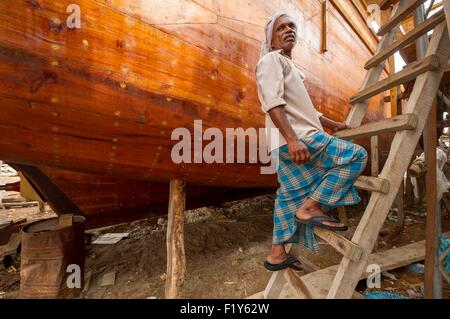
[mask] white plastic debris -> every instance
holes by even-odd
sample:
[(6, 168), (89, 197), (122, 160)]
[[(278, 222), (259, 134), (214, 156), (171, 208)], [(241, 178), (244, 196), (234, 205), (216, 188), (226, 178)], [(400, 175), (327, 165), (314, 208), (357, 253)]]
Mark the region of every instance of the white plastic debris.
[(129, 233), (110, 233), (99, 236), (93, 243), (92, 241), (92, 244), (103, 245), (110, 245), (115, 244), (122, 240), (124, 238), (125, 238), (129, 237)]
[(386, 271), (385, 271), (381, 273), (383, 276), (388, 278), (394, 281), (398, 280), (396, 276)]

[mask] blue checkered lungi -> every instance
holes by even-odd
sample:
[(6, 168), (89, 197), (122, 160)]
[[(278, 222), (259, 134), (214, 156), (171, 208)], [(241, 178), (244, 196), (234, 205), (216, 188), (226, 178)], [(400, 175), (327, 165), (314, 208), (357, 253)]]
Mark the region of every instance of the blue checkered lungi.
[(314, 252), (318, 252), (318, 245), (314, 235), (312, 226), (298, 223), (295, 219), (296, 212), (308, 198), (313, 199), (321, 204), (323, 210), (327, 212), (337, 207), (358, 204), (361, 200), (355, 187), (354, 182), (366, 167), (368, 152), (361, 146), (334, 137), (324, 132), (319, 132), (300, 140), (307, 146), (312, 158), (307, 164), (298, 165), (291, 161), (287, 145), (281, 147), (272, 153), (277, 164), (278, 180), (280, 184), (277, 194), (274, 210), (274, 221), (273, 244), (300, 243)]

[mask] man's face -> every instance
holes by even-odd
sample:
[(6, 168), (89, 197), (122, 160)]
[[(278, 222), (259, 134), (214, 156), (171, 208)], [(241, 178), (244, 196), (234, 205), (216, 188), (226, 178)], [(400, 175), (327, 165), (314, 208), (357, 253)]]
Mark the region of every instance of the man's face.
[(294, 47), (296, 43), (296, 35), (297, 29), (295, 24), (292, 18), (286, 15), (279, 17), (276, 21), (274, 25), (272, 41), (272, 47), (274, 50), (278, 50), (282, 49), (286, 52), (291, 52)]

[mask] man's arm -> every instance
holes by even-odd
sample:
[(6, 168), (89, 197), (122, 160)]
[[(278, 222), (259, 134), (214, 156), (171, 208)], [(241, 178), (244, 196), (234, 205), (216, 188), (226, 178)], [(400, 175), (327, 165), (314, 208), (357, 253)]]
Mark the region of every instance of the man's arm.
[(304, 164), (310, 160), (311, 156), (305, 144), (301, 142), (295, 133), (292, 127), (287, 118), (285, 111), (284, 106), (280, 106), (274, 108), (269, 111), (269, 114), (272, 120), (275, 125), (280, 131), (283, 137), (286, 139), (288, 147), (289, 154), (293, 162), (297, 164)]
[(320, 121), (323, 126), (328, 128), (334, 131), (335, 132), (346, 129), (349, 127), (343, 122), (337, 122), (322, 115), (320, 118)]

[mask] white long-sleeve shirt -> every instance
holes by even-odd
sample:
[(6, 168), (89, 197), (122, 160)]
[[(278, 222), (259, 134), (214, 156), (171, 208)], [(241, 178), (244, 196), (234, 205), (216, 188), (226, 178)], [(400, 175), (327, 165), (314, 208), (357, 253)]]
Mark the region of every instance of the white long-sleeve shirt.
[(287, 118), (298, 138), (303, 138), (324, 130), (320, 120), (322, 113), (318, 112), (313, 105), (304, 83), (304, 76), (300, 69), (296, 66), (292, 60), (282, 55), (280, 50), (268, 53), (258, 62), (256, 70), (256, 76), (259, 98), (262, 105), (262, 110), (266, 115), (265, 119), (266, 127), (266, 142), (270, 152), (278, 148), (287, 144), (285, 138), (281, 135), (270, 117), (268, 112), (275, 107), (283, 106), (285, 110)]

